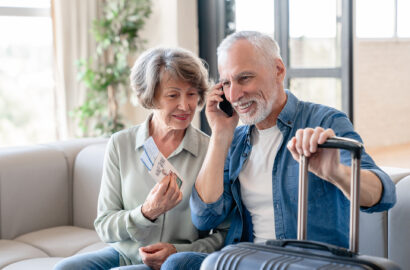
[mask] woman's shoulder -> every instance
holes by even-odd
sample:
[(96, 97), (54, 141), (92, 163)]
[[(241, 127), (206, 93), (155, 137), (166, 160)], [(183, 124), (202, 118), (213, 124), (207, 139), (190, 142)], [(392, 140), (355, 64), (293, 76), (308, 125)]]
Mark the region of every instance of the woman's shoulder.
[(192, 125), (191, 124), (190, 128), (192, 132), (192, 133), (199, 142), (206, 144), (208, 144), (211, 137), (204, 132), (200, 130)]
[(138, 125), (127, 128), (119, 131), (111, 135), (111, 139), (113, 143), (121, 145), (125, 144), (128, 145), (137, 143), (137, 139), (140, 137), (144, 137), (142, 136), (144, 135), (139, 133), (143, 132), (143, 123)]

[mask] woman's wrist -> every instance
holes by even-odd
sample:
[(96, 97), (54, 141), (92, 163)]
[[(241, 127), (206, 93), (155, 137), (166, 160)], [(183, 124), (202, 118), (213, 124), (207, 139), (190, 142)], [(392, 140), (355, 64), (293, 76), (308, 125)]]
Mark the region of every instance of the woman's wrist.
[(146, 208), (144, 203), (141, 208), (141, 213), (144, 217), (152, 222), (156, 222), (154, 221), (158, 218), (148, 211)]

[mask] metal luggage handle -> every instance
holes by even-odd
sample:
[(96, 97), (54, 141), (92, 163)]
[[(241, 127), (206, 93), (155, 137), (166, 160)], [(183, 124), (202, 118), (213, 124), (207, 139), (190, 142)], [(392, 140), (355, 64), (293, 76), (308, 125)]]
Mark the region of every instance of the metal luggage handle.
[[(347, 150), (351, 152), (352, 160), (351, 166), (352, 170), (351, 177), (351, 184), (350, 193), (351, 197), (350, 210), (350, 221), (349, 244), (349, 250), (354, 253), (358, 253), (359, 212), (359, 198), (360, 176), (360, 161), (363, 144), (355, 140), (349, 138), (335, 137), (330, 138), (324, 143), (317, 146), (320, 148), (335, 148)], [(298, 212), (298, 217), (297, 240), (306, 240), (307, 222), (307, 208), (308, 186), (308, 158), (301, 154), (299, 164), (299, 177)]]
[(319, 250), (327, 251), (333, 254), (334, 255), (346, 257), (352, 257), (353, 253), (350, 251), (344, 248), (340, 247), (315, 241), (303, 241), (303, 242), (296, 240), (270, 240), (266, 241), (267, 246), (268, 245), (280, 247), (284, 247), (289, 245), (291, 246), (305, 248), (309, 248)]

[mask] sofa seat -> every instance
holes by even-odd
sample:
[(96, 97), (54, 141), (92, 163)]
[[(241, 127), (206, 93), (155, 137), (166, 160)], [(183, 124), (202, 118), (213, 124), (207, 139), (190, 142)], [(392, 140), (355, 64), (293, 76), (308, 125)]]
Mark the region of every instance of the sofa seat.
[[(94, 230), (87, 229), (73, 226), (58, 226), (24, 234), (12, 240), (0, 240), (0, 252), (4, 255), (9, 254), (6, 256), (1, 256), (0, 264), (0, 268), (5, 267), (4, 269), (51, 269), (53, 265), (64, 257), (72, 256), (73, 255), (98, 250), (108, 245), (101, 242), (98, 236)], [(27, 268), (23, 266), (31, 266)]]

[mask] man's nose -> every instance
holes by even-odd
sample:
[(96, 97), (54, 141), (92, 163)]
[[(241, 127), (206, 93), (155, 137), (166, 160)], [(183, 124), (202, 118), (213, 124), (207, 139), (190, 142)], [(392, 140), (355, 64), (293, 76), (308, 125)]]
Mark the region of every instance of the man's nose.
[(231, 103), (236, 102), (242, 97), (242, 90), (241, 86), (235, 83), (231, 83), (228, 89), (227, 93), (225, 93), (226, 97)]

